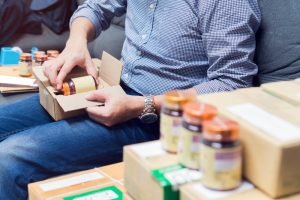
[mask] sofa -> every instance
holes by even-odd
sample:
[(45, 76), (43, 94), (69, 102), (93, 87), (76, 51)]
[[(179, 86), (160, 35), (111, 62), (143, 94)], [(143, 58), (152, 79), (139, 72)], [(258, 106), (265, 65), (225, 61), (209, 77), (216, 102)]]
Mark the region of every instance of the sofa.
[[(125, 32), (125, 15), (121, 17), (115, 17), (112, 21), (111, 26), (105, 31), (97, 38), (93, 41), (89, 43), (88, 47), (92, 57), (97, 57), (98, 59), (104, 50), (112, 55), (117, 58), (121, 58), (121, 51), (125, 37), (124, 30)], [(22, 34), (16, 35), (9, 41), (7, 45), (12, 46), (17, 46), (21, 47), (23, 51), (29, 52), (32, 47), (35, 46), (42, 50), (56, 49), (62, 51), (64, 48), (69, 35), (69, 30), (59, 35), (56, 34), (50, 30), (50, 29), (43, 25), (42, 28), (42, 34), (40, 35)], [(34, 94), (28, 93), (24, 94), (4, 95), (0, 94), (0, 104), (8, 103)], [(77, 0), (79, 5), (85, 1), (83, 0)]]

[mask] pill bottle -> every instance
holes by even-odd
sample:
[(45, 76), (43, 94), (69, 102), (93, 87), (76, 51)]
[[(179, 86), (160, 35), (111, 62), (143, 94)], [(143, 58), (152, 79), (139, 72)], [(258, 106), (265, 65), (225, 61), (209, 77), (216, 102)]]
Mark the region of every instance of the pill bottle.
[(48, 50), (47, 52), (48, 60), (54, 59), (55, 58), (59, 56), (59, 51), (55, 50)]
[(61, 91), (64, 96), (73, 95), (73, 94), (82, 93), (94, 90), (98, 89), (97, 88), (97, 84), (95, 79), (91, 76), (85, 76), (83, 77), (73, 78), (68, 81), (63, 83), (62, 91)]
[(32, 74), (32, 63), (31, 54), (29, 53), (23, 53), (20, 55), (19, 68), (19, 75), (25, 77), (30, 77)]
[(35, 66), (42, 66), (45, 61), (47, 61), (47, 55), (43, 54), (39, 54), (35, 55)]
[(200, 149), (202, 138), (202, 125), (205, 120), (210, 120), (217, 115), (217, 110), (214, 106), (207, 104), (202, 103), (195, 101), (186, 103), (183, 107), (183, 116), (181, 132), (179, 137), (178, 148), (178, 158), (180, 163), (186, 167), (192, 169), (200, 169)]
[(213, 120), (207, 121), (203, 123), (203, 137), (201, 147), (201, 152), (200, 156), (201, 168), (203, 173), (202, 182), (204, 186), (211, 189), (223, 191), (227, 190), (231, 190), (236, 188), (240, 185), (241, 181), (241, 164), (242, 160), (241, 155), (241, 147), (239, 139), (239, 127), (238, 123), (232, 120), (226, 118), (216, 117)]
[(182, 106), (186, 103), (194, 99), (194, 97), (188, 97), (181, 94), (180, 91), (170, 91), (166, 93), (165, 92), (160, 115), (160, 138), (162, 145), (163, 148), (167, 151), (171, 153), (177, 153), (178, 142), (178, 138), (181, 130), (182, 115), (183, 113)]

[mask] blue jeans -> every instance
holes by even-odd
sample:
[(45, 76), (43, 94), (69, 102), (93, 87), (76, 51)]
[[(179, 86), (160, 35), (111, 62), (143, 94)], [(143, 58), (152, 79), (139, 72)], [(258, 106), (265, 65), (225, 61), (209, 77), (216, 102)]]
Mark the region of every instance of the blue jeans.
[[(106, 127), (91, 120), (86, 116), (55, 122), (40, 105), (38, 94), (31, 97), (11, 104), (0, 107), (0, 200), (27, 199), (28, 195), (27, 190), (27, 184), (71, 172), (88, 169), (118, 162), (122, 160), (122, 149), (124, 145), (142, 142), (157, 139), (159, 134), (159, 130), (158, 123), (147, 125), (141, 123), (137, 118), (124, 123), (111, 127)], [(126, 93), (133, 95), (139, 95), (132, 90), (125, 88)]]

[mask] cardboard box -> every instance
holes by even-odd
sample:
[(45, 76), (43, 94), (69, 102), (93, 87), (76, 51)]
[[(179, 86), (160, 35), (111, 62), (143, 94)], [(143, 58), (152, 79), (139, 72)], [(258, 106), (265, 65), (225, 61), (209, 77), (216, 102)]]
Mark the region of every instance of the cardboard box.
[(63, 199), (72, 199), (79, 196), (104, 195), (101, 193), (107, 193), (113, 196), (118, 196), (122, 197), (118, 191), (125, 192), (125, 189), (123, 183), (123, 163), (119, 163), (117, 164), (111, 165), (100, 168), (93, 169), (62, 176), (34, 183), (28, 185), (29, 196), (29, 200)]
[[(257, 189), (249, 187), (248, 183), (244, 182), (242, 186), (239, 188), (235, 190), (229, 191), (215, 191), (207, 189), (208, 188), (203, 187), (201, 183), (198, 183), (186, 185), (180, 188), (180, 199), (183, 200), (210, 200), (214, 199), (223, 200), (275, 200)], [(299, 200), (300, 198), (300, 194), (296, 194), (298, 195), (293, 195), (288, 197), (277, 199), (278, 200)]]
[(224, 93), (219, 93), (199, 96), (199, 100), (214, 105), (219, 108), (219, 113), (235, 120), (239, 122), (241, 127), (241, 140), (243, 147), (243, 175), (259, 188), (274, 198), (295, 193), (300, 192), (300, 159), (298, 159), (300, 152), (300, 120), (298, 112), (295, 107), (273, 96), (263, 92), (261, 88), (253, 88)]
[[(80, 115), (85, 113), (85, 108), (95, 106), (103, 105), (104, 103), (87, 101), (84, 97), (91, 92), (80, 93), (68, 96), (56, 95), (55, 89), (51, 85), (49, 79), (44, 75), (43, 71), (43, 67), (34, 67), (33, 72), (37, 80), (38, 80), (40, 97), (40, 103), (56, 121), (63, 119), (69, 118)], [(119, 85), (122, 69), (122, 63), (118, 60), (107, 53), (103, 52), (101, 64), (99, 71), (99, 80), (100, 84), (99, 88), (111, 87), (115, 90), (123, 91)], [(67, 80), (71, 78), (83, 76), (87, 75), (85, 71), (79, 68), (75, 68), (69, 75), (66, 79)]]
[(135, 200), (127, 193), (123, 193), (123, 200)]
[[(124, 154), (124, 161), (125, 165), (124, 176), (124, 181), (128, 194), (136, 200), (150, 200), (177, 199), (179, 191), (177, 188), (179, 184), (176, 180), (180, 180), (180, 184), (190, 180), (195, 179), (199, 180), (200, 172), (189, 170), (178, 164), (177, 155), (168, 153), (162, 149), (160, 141), (152, 142), (144, 143), (125, 147)], [(188, 176), (182, 176), (183, 173)], [(166, 177), (165, 174), (169, 174)], [(188, 178), (192, 176), (192, 179)]]
[(261, 86), (265, 91), (292, 104), (292, 105), (299, 106), (300, 106), (300, 82), (296, 81), (283, 81), (279, 82), (276, 82), (272, 83), (264, 84)]

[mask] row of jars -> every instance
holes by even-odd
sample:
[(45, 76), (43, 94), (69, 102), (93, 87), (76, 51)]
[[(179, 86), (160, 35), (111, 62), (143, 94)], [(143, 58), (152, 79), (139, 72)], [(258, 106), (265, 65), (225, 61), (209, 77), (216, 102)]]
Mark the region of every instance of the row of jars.
[(59, 51), (55, 50), (48, 50), (47, 52), (41, 51), (35, 51), (33, 56), (29, 53), (23, 53), (20, 55), (19, 68), (19, 75), (25, 77), (30, 77), (32, 74), (32, 67), (35, 66), (42, 66), (45, 61), (50, 60), (55, 58), (59, 55)]
[(201, 170), (203, 174), (202, 181), (203, 185), (210, 189), (219, 190), (229, 190), (237, 188), (241, 182), (241, 148), (239, 138), (239, 126), (237, 122), (217, 115), (217, 110), (214, 106), (196, 101), (196, 99), (184, 95), (179, 91), (171, 91), (164, 94), (164, 101), (161, 112), (160, 123), (161, 142), (164, 149), (171, 153), (177, 153), (179, 162), (186, 167), (192, 169)]

